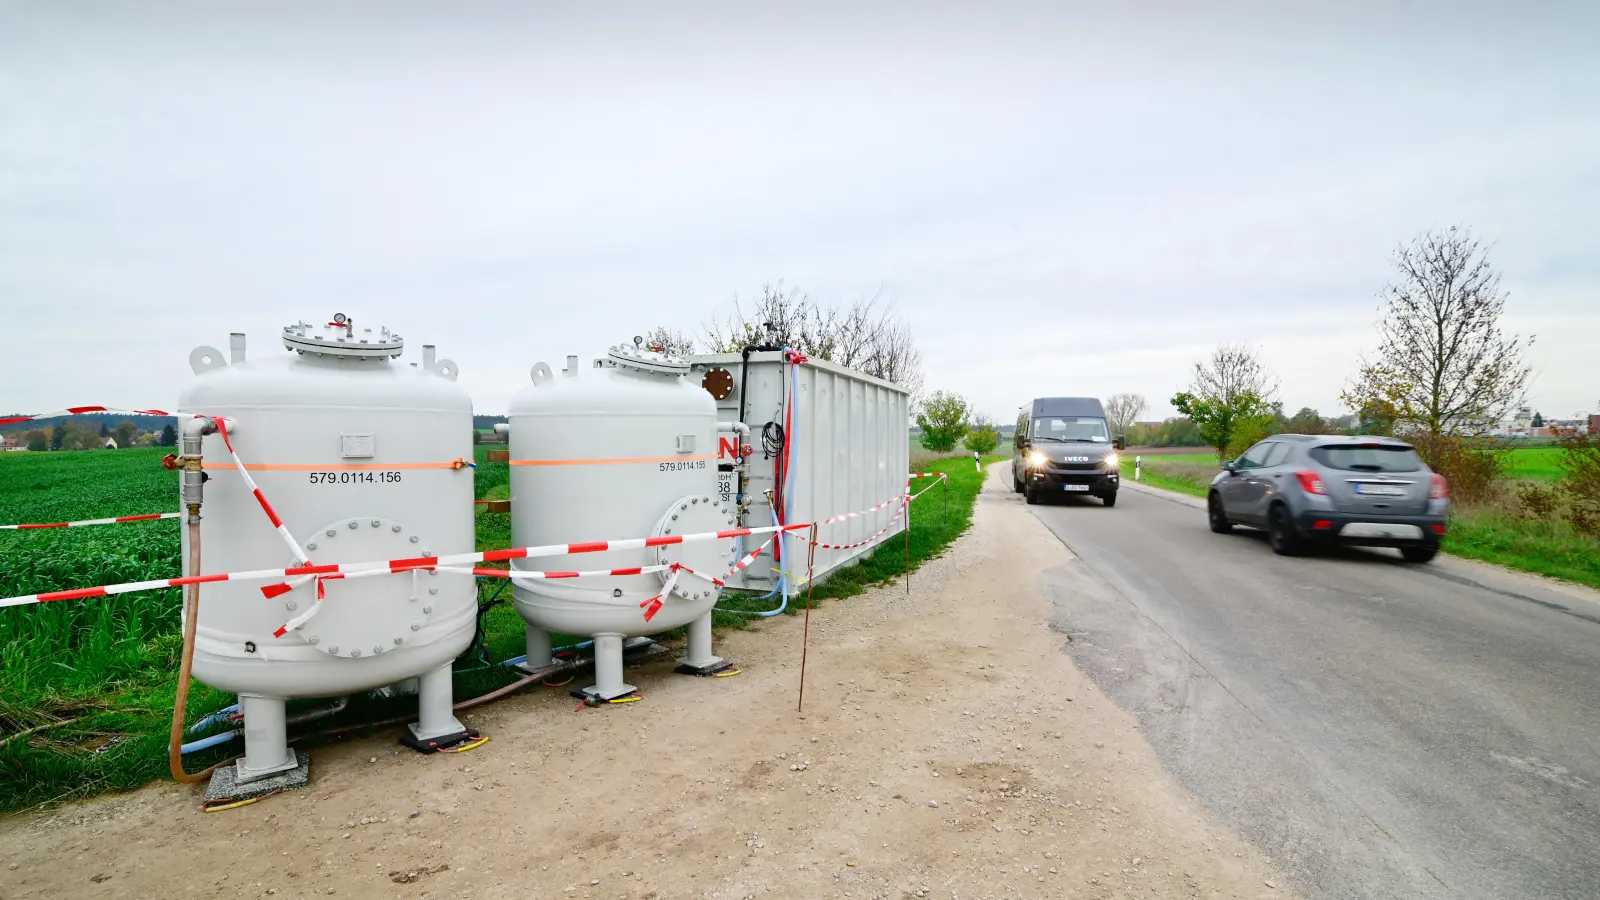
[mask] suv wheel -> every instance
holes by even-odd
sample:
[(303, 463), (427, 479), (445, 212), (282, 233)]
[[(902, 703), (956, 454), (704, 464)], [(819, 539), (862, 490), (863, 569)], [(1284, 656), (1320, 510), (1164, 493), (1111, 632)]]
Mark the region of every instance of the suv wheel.
[(1273, 551), (1279, 555), (1292, 556), (1301, 552), (1302, 541), (1289, 518), (1286, 508), (1281, 505), (1274, 505), (1269, 512), (1268, 523), (1268, 534)]
[(1400, 548), (1403, 559), (1409, 563), (1422, 564), (1430, 562), (1438, 553), (1438, 547), (1434, 544), (1424, 546), (1408, 546)]
[(1214, 533), (1227, 534), (1231, 532), (1233, 527), (1231, 522), (1227, 518), (1223, 505), (1218, 494), (1214, 492), (1208, 496), (1208, 517), (1210, 528)]

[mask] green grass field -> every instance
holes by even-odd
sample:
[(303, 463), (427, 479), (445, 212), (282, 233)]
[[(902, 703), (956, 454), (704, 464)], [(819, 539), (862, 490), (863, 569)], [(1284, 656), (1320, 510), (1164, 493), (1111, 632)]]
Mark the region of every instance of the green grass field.
[[(130, 789), (165, 776), (167, 736), (180, 651), (180, 591), (172, 590), (0, 609), (0, 813), (107, 791)], [(159, 465), (166, 448), (0, 455), (0, 524), (59, 521), (177, 510), (176, 476)], [(0, 531), (0, 597), (180, 575), (178, 521), (163, 521), (42, 531)], [(968, 456), (927, 462), (918, 469), (950, 472), (949, 488), (935, 487), (914, 504), (908, 551), (913, 567), (936, 555), (968, 527), (981, 479)], [(515, 677), (494, 662), (522, 654), (524, 624), (509, 603), (504, 581), (486, 579), (479, 592), (485, 606), (483, 643), (457, 661), (457, 698), (474, 696), (511, 682)], [(816, 589), (814, 600), (848, 596), (903, 573), (907, 545), (897, 536), (872, 558), (841, 569)], [(380, 700), (357, 698), (335, 726), (414, 713), (414, 699)], [(479, 447), (474, 484), (477, 498), (506, 498), (509, 488), (509, 465), (486, 462), (487, 448)], [(490, 549), (510, 546), (510, 514), (477, 511), (477, 547)], [(232, 702), (234, 697), (196, 683), (191, 693), (189, 722)], [(728, 593), (721, 605), (730, 609), (769, 610), (777, 603)], [(194, 771), (238, 751), (237, 744), (185, 757)], [(719, 611), (715, 621), (722, 627), (759, 627), (757, 618)], [(787, 611), (803, 610), (803, 596), (796, 596)]]

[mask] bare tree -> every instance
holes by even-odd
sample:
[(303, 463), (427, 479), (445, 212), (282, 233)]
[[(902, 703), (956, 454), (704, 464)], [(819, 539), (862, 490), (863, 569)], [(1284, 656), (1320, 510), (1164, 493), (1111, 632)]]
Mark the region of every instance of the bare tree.
[(1114, 435), (1126, 435), (1136, 420), (1145, 410), (1148, 404), (1144, 396), (1134, 393), (1118, 393), (1110, 396), (1106, 403), (1106, 409)]
[(780, 281), (764, 285), (761, 295), (748, 308), (736, 298), (733, 310), (726, 319), (705, 325), (705, 339), (713, 352), (735, 353), (752, 344), (767, 344), (793, 348), (813, 358), (825, 359), (907, 387), (915, 397), (922, 387), (921, 357), (908, 324), (896, 314), (893, 304), (884, 302), (880, 293), (843, 307), (823, 307), (797, 288), (788, 288)]
[(1214, 350), (1209, 360), (1195, 363), (1192, 384), (1189, 390), (1175, 395), (1170, 402), (1180, 413), (1194, 421), (1202, 440), (1217, 450), (1220, 457), (1227, 458), (1267, 434), (1275, 417), (1276, 378), (1268, 371), (1250, 347), (1242, 345), (1221, 344)]
[(819, 345), (819, 335), (824, 329), (821, 312), (815, 303), (798, 288), (788, 288), (780, 281), (764, 284), (761, 296), (753, 301), (748, 312), (741, 300), (735, 298), (732, 311), (723, 322), (711, 321), (705, 325), (705, 337), (713, 352), (724, 353), (738, 352), (751, 344), (769, 344), (796, 348), (808, 353)]
[(1266, 368), (1252, 347), (1240, 344), (1220, 344), (1214, 350), (1209, 360), (1195, 363), (1191, 392), (1197, 395), (1210, 397), (1228, 406), (1247, 393), (1268, 404), (1275, 399), (1278, 388), (1277, 379)]
[(684, 356), (694, 353), (696, 348), (696, 343), (694, 338), (680, 331), (663, 326), (656, 326), (645, 334), (645, 345), (654, 348), (658, 348), (662, 351), (672, 355)]
[(1499, 323), (1507, 295), (1500, 287), (1500, 276), (1491, 269), (1485, 248), (1465, 229), (1453, 227), (1443, 231), (1426, 232), (1396, 249), (1393, 261), (1402, 278), (1384, 289), (1376, 357), (1362, 360), (1357, 375), (1341, 397), (1354, 410), (1382, 404), (1392, 410), (1397, 424), (1425, 432), (1431, 439), (1445, 435), (1481, 435), (1523, 402), (1531, 372), (1521, 359), (1533, 340), (1502, 332)]

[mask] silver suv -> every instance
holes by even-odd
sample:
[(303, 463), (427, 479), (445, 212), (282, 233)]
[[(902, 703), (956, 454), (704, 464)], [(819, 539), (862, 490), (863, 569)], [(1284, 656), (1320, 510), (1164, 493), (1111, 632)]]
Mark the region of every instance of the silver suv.
[(1411, 445), (1395, 438), (1284, 434), (1266, 438), (1236, 459), (1224, 463), (1208, 492), (1208, 515), (1212, 532), (1228, 533), (1236, 523), (1265, 528), (1275, 553), (1294, 555), (1313, 542), (1396, 547), (1408, 562), (1426, 563), (1436, 555), (1441, 537), (1446, 533), (1449, 508), (1447, 481), (1427, 467)]

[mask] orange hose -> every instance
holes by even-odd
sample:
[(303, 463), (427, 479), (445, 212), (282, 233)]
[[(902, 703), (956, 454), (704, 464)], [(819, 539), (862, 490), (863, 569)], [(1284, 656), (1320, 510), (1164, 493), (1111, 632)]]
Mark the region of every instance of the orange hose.
[[(190, 784), (198, 783), (208, 778), (222, 763), (216, 764), (198, 773), (190, 774), (183, 769), (182, 748), (197, 626), (200, 584), (192, 584), (187, 587), (183, 633), (183, 644), (179, 676), (169, 739), (169, 768), (174, 779), (179, 783)], [(201, 570), (201, 546), (198, 505), (191, 505), (189, 509), (188, 526), (190, 542), (190, 574), (199, 574)]]

